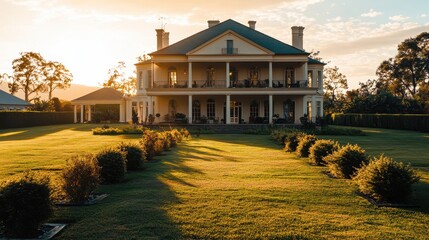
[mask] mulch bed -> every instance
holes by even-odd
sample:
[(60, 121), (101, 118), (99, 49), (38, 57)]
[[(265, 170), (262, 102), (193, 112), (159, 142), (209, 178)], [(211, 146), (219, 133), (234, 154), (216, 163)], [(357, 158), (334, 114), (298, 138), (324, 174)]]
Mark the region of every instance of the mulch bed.
[(90, 196), (89, 200), (83, 203), (72, 203), (65, 201), (61, 201), (54, 204), (57, 206), (86, 206), (93, 205), (101, 201), (107, 197), (109, 195), (107, 194), (95, 194)]
[(62, 230), (66, 227), (67, 224), (51, 223), (46, 223), (41, 226), (38, 232), (39, 232), (39, 235), (34, 237), (35, 238), (28, 238), (24, 239), (20, 238), (8, 238), (1, 235), (0, 236), (0, 240), (29, 240), (34, 239), (43, 240), (47, 240), (51, 239), (56, 235)]

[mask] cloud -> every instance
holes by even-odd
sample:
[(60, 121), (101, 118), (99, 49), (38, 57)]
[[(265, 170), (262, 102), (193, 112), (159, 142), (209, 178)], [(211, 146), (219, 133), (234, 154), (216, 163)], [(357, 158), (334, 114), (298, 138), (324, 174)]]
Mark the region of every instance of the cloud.
[(410, 18), (402, 15), (396, 15), (394, 16), (389, 17), (389, 18), (391, 21), (400, 22), (404, 21)]
[(382, 12), (378, 12), (373, 10), (374, 9), (370, 9), (369, 12), (361, 14), (362, 17), (368, 17), (372, 18), (377, 16), (382, 15)]
[(425, 14), (421, 14), (420, 17), (423, 18), (427, 17), (427, 15)]

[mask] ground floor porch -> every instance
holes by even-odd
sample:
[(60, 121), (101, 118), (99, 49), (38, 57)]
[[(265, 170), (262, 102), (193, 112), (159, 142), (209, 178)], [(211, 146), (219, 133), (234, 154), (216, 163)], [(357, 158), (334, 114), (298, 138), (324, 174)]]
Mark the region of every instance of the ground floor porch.
[[(139, 123), (153, 124), (172, 123), (205, 124), (301, 124), (300, 118), (307, 115), (311, 121), (315, 122), (317, 117), (323, 115), (323, 100), (322, 96), (314, 96), (301, 95), (297, 96), (279, 95), (187, 95), (167, 96), (136, 96), (131, 99), (132, 103), (127, 105), (133, 109), (125, 112), (134, 113), (136, 121)], [(127, 115), (127, 121), (132, 121), (132, 116)]]

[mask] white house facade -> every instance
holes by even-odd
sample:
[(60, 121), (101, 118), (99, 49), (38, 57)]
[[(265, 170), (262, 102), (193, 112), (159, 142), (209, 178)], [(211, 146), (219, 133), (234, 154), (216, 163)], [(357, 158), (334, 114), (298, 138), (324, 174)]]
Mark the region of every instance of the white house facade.
[[(323, 116), (323, 63), (310, 58), (303, 48), (303, 27), (292, 27), (292, 45), (284, 43), (260, 32), (255, 29), (256, 22), (251, 20), (247, 26), (231, 20), (221, 21), (208, 21), (208, 28), (169, 46), (169, 33), (157, 28), (157, 44), (158, 50), (150, 54), (150, 59), (136, 64), (137, 76), (137, 94), (131, 97), (126, 108), (132, 108), (137, 114), (140, 122), (144, 122), (151, 116), (155, 122), (173, 122), (177, 113), (184, 113), (188, 123), (213, 123), (236, 124), (244, 123), (257, 124), (285, 123), (300, 124), (300, 117), (306, 115), (313, 121), (319, 116)], [(126, 121), (132, 121), (131, 109), (126, 109)]]

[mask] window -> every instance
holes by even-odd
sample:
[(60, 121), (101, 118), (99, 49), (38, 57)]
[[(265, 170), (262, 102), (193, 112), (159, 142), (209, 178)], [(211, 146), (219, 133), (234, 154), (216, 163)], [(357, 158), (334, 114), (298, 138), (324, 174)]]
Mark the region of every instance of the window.
[(212, 87), (214, 84), (214, 82), (215, 68), (210, 66), (207, 69), (207, 78), (206, 83), (202, 86), (207, 87)]
[(295, 115), (295, 103), (289, 99), (283, 103), (283, 105), (284, 115), (283, 115), (285, 119), (288, 123), (293, 123), (294, 121)]
[(308, 82), (307, 86), (312, 87), (313, 77), (312, 71), (308, 71), (308, 77), (307, 84)]
[(323, 87), (322, 76), (322, 71), (317, 71), (317, 86), (315, 86), (321, 89)]
[(175, 67), (171, 67), (167, 70), (169, 71), (168, 75), (169, 79), (169, 83), (168, 83), (170, 87), (174, 87), (177, 83), (177, 72)]
[(143, 71), (141, 71), (139, 72), (138, 83), (138, 87), (141, 91), (143, 88)]
[(198, 120), (200, 120), (201, 114), (201, 110), (200, 101), (198, 100), (194, 100), (192, 106), (192, 119), (193, 121)]
[(177, 105), (176, 100), (172, 99), (169, 100), (168, 110), (168, 114), (170, 117), (174, 117), (175, 116), (177, 107), (175, 106)]
[(287, 87), (291, 86), (291, 83), (292, 85), (295, 81), (295, 78), (294, 69), (286, 69), (285, 72), (285, 83)]
[(317, 117), (321, 117), (322, 110), (321, 109), (321, 101), (317, 101), (317, 106), (316, 104), (317, 108), (316, 106), (317, 110), (316, 115)]
[(269, 101), (264, 101), (264, 117), (267, 118), (269, 117)]
[[(147, 70), (147, 81), (145, 82), (149, 83), (153, 83), (152, 78), (152, 71), (151, 70)], [(151, 84), (152, 86), (154, 85), (152, 84)], [(148, 87), (147, 85), (146, 87)]]
[(215, 119), (215, 101), (212, 99), (208, 99), (207, 102), (207, 118), (210, 119)]
[(233, 54), (233, 40), (227, 40), (227, 50), (226, 48), (227, 54)]
[(252, 101), (250, 105), (250, 117), (258, 117), (259, 115), (259, 105), (257, 101)]

